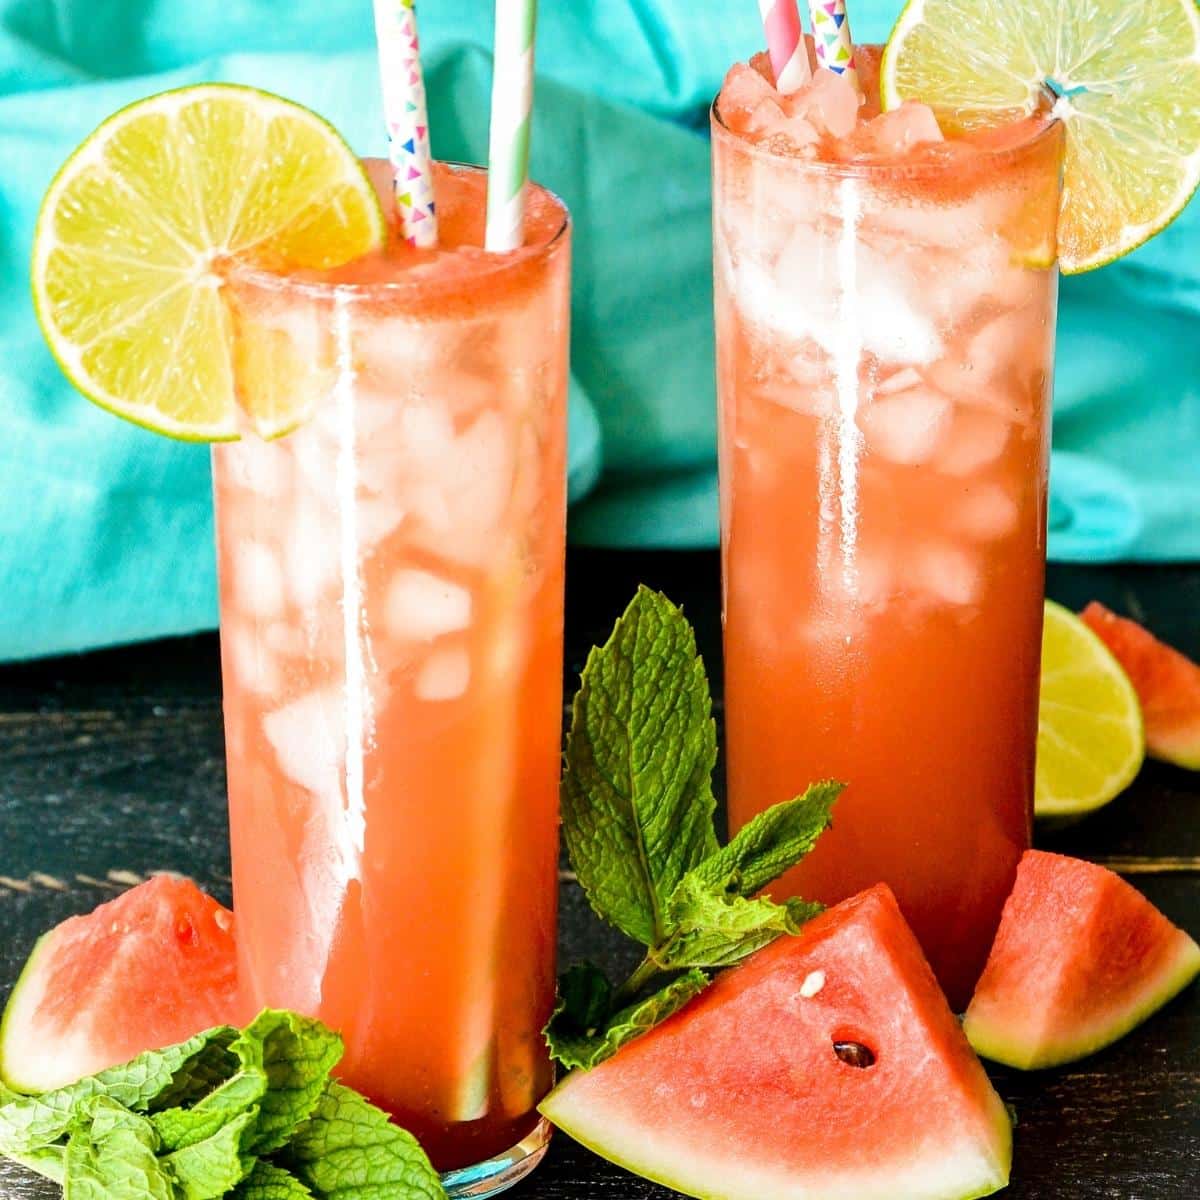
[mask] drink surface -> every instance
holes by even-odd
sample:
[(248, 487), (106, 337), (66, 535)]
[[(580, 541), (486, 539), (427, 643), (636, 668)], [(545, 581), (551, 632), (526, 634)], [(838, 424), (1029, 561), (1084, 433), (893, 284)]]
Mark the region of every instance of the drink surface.
[(930, 110), (914, 104), (882, 117), (871, 95), (878, 55), (861, 55), (869, 97), (861, 110), (845, 82), (819, 71), (807, 93), (781, 98), (754, 65), (734, 66), (714, 110), (714, 221), (730, 817), (735, 829), (764, 807), (800, 793), (810, 780), (832, 776), (848, 783), (830, 831), (780, 889), (831, 903), (882, 880), (891, 884), (953, 1003), (964, 1006), (980, 970), (1031, 829), (1056, 274), (1052, 264), (1062, 131), (1037, 119), (967, 141), (944, 141)]
[[(242, 977), (248, 1007), (283, 1006), (317, 1015), (345, 1035), (344, 1078), (397, 1116), (443, 1169), (475, 1164), (528, 1135), (551, 1077), (541, 1033), (553, 1003), (561, 692), (569, 236), (559, 201), (533, 188), (525, 248), (502, 256), (483, 253), (483, 173), (438, 166), (436, 178), (443, 242), (438, 251), (413, 251), (394, 238), (386, 253), (323, 276), (279, 280), (252, 274), (230, 278), (236, 354), (311, 392), (310, 419), (274, 443), (251, 438), (214, 449), (230, 802)], [(373, 168), (386, 192), (386, 165)]]

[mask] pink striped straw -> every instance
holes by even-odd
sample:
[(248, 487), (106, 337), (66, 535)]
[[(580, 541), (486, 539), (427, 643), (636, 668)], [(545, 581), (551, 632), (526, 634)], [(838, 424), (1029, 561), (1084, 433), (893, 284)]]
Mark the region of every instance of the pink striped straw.
[(818, 67), (823, 67), (846, 78), (861, 96), (862, 90), (855, 63), (855, 48), (852, 40), (845, 0), (808, 0), (813, 28), (813, 37)]
[(770, 59), (778, 91), (788, 95), (798, 90), (811, 79), (811, 72), (796, 0), (758, 0)]

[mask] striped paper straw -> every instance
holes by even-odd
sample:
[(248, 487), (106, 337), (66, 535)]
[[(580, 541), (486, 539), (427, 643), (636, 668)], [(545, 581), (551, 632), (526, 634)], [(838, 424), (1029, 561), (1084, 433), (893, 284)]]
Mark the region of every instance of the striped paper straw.
[(536, 0), (496, 0), (493, 89), (491, 101), (487, 217), (485, 246), (490, 251), (508, 251), (523, 245), (525, 198), (528, 172), (536, 15)]
[(814, 44), (818, 66), (826, 68), (845, 77), (861, 95), (862, 90), (855, 63), (855, 50), (851, 35), (845, 0), (810, 0), (809, 6), (812, 19)]
[(796, 0), (758, 0), (769, 56), (776, 81), (776, 87), (781, 93), (789, 94), (798, 90), (812, 77)]
[(389, 157), (394, 170), (395, 196), (402, 231), (411, 246), (435, 247), (438, 238), (425, 90), (420, 60), (414, 0), (374, 0), (374, 11), (385, 115), (389, 139)]

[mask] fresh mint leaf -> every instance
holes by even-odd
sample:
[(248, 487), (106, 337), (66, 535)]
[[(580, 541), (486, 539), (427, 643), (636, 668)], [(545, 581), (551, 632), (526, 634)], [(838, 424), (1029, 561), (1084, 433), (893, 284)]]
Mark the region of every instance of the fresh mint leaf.
[(342, 1038), (317, 1021), (288, 1011), (264, 1010), (237, 1041), (234, 1050), (242, 1060), (262, 1068), (268, 1081), (254, 1135), (248, 1150), (255, 1155), (268, 1155), (284, 1146), (301, 1123), (308, 1119), (318, 1104), (331, 1071), (343, 1054)]
[(621, 1047), (675, 1013), (706, 987), (710, 979), (701, 970), (693, 969), (679, 976), (651, 995), (624, 1008), (601, 1023), (590, 1025), (579, 1023), (568, 1007), (565, 998), (561, 998), (545, 1034), (552, 1058), (568, 1069), (590, 1069), (611, 1056)]
[(232, 1077), (238, 1071), (239, 1061), (232, 1051), (232, 1047), (239, 1035), (237, 1030), (226, 1027), (220, 1031), (219, 1036), (214, 1036), (174, 1074), (171, 1083), (146, 1106), (150, 1112), (191, 1105), (199, 1101)]
[(289, 1172), (276, 1165), (260, 1160), (251, 1173), (232, 1193), (232, 1200), (312, 1200), (313, 1193)]
[(733, 893), (715, 891), (694, 875), (689, 875), (680, 884), (670, 902), (668, 912), (673, 932), (671, 938), (655, 957), (664, 969), (691, 967), (721, 968), (733, 965), (783, 935), (797, 933), (806, 921), (819, 914), (821, 906), (796, 899), (779, 905), (765, 898), (746, 898)]
[(64, 1200), (178, 1200), (172, 1179), (157, 1157), (158, 1140), (150, 1121), (107, 1096), (97, 1095), (84, 1100), (74, 1118), (64, 1157)]
[(102, 1096), (127, 1109), (145, 1110), (180, 1078), (186, 1076), (195, 1062), (204, 1058), (214, 1045), (229, 1045), (237, 1035), (235, 1030), (219, 1027), (162, 1050), (143, 1053), (129, 1063), (107, 1069), (68, 1086), (37, 1096), (20, 1097), (0, 1106), (0, 1154), (11, 1157), (29, 1152), (58, 1141), (66, 1132), (75, 1114), (86, 1101)]
[(154, 1113), (151, 1118), (165, 1149), (170, 1151), (184, 1148), (214, 1136), (226, 1123), (253, 1109), (256, 1113), (269, 1085), (267, 1074), (262, 1065), (262, 1044), (256, 1040), (239, 1039), (235, 1044), (243, 1063), (242, 1068), (230, 1078), (190, 1107), (177, 1107)]
[(219, 1200), (240, 1183), (254, 1166), (254, 1159), (244, 1153), (244, 1146), (251, 1138), (258, 1112), (256, 1107), (225, 1122), (210, 1136), (167, 1154), (160, 1159), (181, 1191), (184, 1200)]
[(665, 906), (684, 874), (718, 851), (712, 821), (715, 803), (710, 780), (716, 757), (716, 736), (707, 681), (691, 627), (679, 609), (662, 595), (641, 586), (605, 645), (589, 654), (575, 699), (566, 752), (562, 793), (565, 841), (576, 873), (597, 915), (651, 948), (665, 939)]
[(740, 896), (751, 896), (777, 879), (805, 856), (832, 822), (832, 807), (845, 786), (833, 780), (812, 784), (800, 797), (772, 806), (749, 821), (729, 843), (694, 868), (692, 876), (715, 890), (733, 890)]
[(555, 1013), (563, 1013), (576, 1025), (582, 1028), (589, 1028), (604, 1022), (612, 1012), (613, 987), (603, 971), (590, 962), (584, 962), (571, 965), (559, 978), (559, 1003)]
[(391, 1122), (386, 1114), (346, 1087), (331, 1080), (326, 1087), (310, 1120), (300, 1127), (279, 1160), (320, 1200), (445, 1200), (446, 1195), (438, 1175), (414, 1137)]

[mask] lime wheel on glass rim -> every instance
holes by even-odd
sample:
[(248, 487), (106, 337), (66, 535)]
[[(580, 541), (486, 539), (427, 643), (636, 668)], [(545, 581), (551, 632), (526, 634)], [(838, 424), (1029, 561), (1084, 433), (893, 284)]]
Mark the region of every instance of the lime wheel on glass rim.
[(35, 308), (48, 344), (69, 380), (90, 400), (131, 421), (175, 438), (198, 441), (234, 440), (247, 425), (268, 438), (286, 432), (302, 419), (287, 385), (288, 363), (260, 354), (234, 367), (229, 314), (220, 290), (222, 263), (241, 261), (280, 271), (335, 268), (382, 245), (387, 228), (376, 193), (354, 153), (327, 122), (301, 106), (253, 88), (212, 83), (170, 91), (137, 102), (106, 120), (67, 160), (47, 191), (36, 225), (31, 273)]
[(1180, 213), (1200, 183), (1200, 11), (1193, 0), (1026, 0), (1018, 5), (995, 0), (908, 0), (884, 52), (879, 80), (883, 107), (893, 108), (905, 100), (920, 100), (933, 108), (944, 128), (959, 129), (999, 124), (1049, 108), (1064, 123), (1066, 138), (1062, 202), (1058, 232), (1058, 259), (1065, 274), (1086, 271), (1126, 254), (1161, 230)]

